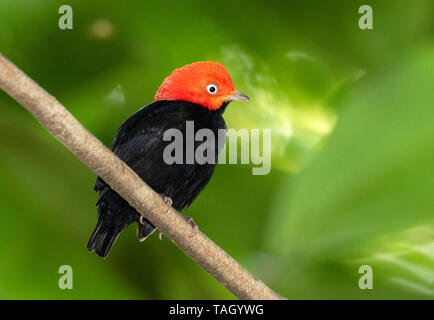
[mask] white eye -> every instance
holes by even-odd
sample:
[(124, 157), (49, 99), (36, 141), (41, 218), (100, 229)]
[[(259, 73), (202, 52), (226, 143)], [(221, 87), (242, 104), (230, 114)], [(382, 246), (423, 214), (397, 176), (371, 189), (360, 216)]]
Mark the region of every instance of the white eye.
[(218, 92), (218, 88), (217, 85), (213, 84), (210, 84), (206, 87), (208, 92), (209, 93), (213, 95), (217, 93)]

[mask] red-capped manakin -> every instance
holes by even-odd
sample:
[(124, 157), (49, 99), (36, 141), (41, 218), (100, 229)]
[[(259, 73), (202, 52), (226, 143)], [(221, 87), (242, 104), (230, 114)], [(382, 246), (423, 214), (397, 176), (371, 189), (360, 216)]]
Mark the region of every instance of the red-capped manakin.
[[(150, 186), (164, 197), (178, 212), (190, 205), (210, 180), (220, 151), (223, 146), (215, 138), (215, 162), (200, 164), (196, 163), (166, 164), (163, 158), (164, 149), (171, 142), (162, 140), (167, 129), (178, 129), (185, 135), (187, 121), (194, 121), (194, 132), (203, 128), (211, 129), (217, 138), (218, 129), (227, 129), (222, 115), (229, 103), (234, 100), (249, 100), (247, 96), (237, 91), (225, 67), (217, 62), (196, 62), (174, 70), (163, 82), (156, 93), (154, 102), (136, 112), (120, 126), (111, 149), (115, 154), (127, 164)], [(106, 257), (120, 233), (133, 222), (138, 222), (137, 236), (140, 240), (144, 240), (155, 231), (155, 227), (145, 219), (107, 184), (98, 176), (94, 189), (99, 192), (97, 203), (98, 222), (88, 243), (88, 250), (102, 257)], [(194, 151), (200, 143), (194, 142)]]

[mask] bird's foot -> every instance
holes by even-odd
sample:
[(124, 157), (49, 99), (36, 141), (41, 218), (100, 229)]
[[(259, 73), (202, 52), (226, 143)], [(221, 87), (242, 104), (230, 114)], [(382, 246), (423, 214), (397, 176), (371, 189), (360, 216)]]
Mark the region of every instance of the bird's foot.
[(140, 217), (138, 221), (137, 236), (140, 242), (142, 242), (148, 238), (155, 230), (155, 227), (147, 221), (145, 217), (141, 216)]
[(160, 195), (162, 198), (165, 204), (169, 206), (170, 207), (172, 206), (173, 202), (171, 198), (163, 194), (160, 194)]
[[(172, 206), (173, 202), (171, 198), (161, 193), (160, 194), (160, 195), (164, 202), (168, 207), (165, 212), (166, 214), (167, 212), (171, 206)], [(160, 231), (158, 236), (161, 241), (163, 238), (163, 233)]]
[[(186, 221), (192, 228), (195, 235), (199, 230), (198, 225), (194, 222), (193, 218), (188, 216), (184, 216), (184, 218)], [(164, 234), (160, 231), (158, 236), (161, 241), (162, 239)]]
[(194, 222), (193, 218), (188, 216), (184, 216), (184, 218), (186, 221), (192, 228), (195, 233), (199, 231), (198, 225)]
[(140, 228), (138, 228), (136, 232), (137, 236), (139, 241), (142, 242), (146, 240), (155, 230), (156, 229), (151, 230), (153, 231), (147, 232), (147, 235), (142, 235), (143, 231), (142, 232)]

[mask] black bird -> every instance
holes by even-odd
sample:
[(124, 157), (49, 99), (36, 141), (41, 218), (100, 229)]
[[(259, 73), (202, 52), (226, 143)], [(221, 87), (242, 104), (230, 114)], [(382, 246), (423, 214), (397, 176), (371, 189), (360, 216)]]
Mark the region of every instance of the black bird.
[[(179, 212), (190, 205), (210, 180), (220, 151), (224, 144), (218, 142), (218, 129), (227, 129), (222, 115), (231, 100), (248, 100), (247, 96), (237, 91), (225, 67), (215, 62), (197, 62), (177, 69), (163, 81), (155, 97), (155, 102), (139, 110), (123, 123), (118, 130), (117, 135), (111, 148), (114, 153), (127, 164), (150, 186)], [(155, 231), (154, 225), (145, 219), (107, 184), (98, 176), (94, 189), (99, 192), (97, 203), (98, 222), (88, 243), (88, 250), (102, 257), (106, 257), (120, 233), (133, 222), (138, 222), (137, 237), (142, 241)], [(170, 129), (177, 129), (182, 133), (183, 141), (182, 163), (168, 164), (163, 157), (165, 148), (173, 141), (163, 141), (164, 133)], [(198, 146), (204, 143), (213, 144), (214, 159), (205, 163), (191, 162), (186, 161), (191, 148), (187, 148), (188, 143), (192, 143), (194, 152)], [(214, 133), (215, 141), (185, 141), (188, 122), (194, 126), (194, 136), (199, 129), (209, 129)]]

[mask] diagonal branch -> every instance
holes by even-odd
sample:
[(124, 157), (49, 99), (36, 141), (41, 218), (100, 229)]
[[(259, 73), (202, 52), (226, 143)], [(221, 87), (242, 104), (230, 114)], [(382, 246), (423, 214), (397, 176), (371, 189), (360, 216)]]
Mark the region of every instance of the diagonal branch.
[(159, 195), (143, 182), (139, 176), (116, 156), (76, 120), (71, 113), (66, 110), (64, 106), (20, 70), (0, 53), (0, 87), (25, 108), (50, 132), (78, 157), (87, 166), (107, 183), (126, 200), (142, 215), (151, 222), (187, 255), (215, 278), (237, 297), (241, 299), (283, 299), (263, 283), (252, 276), (249, 272), (205, 235), (199, 231), (195, 232), (192, 228), (176, 210), (167, 206)]

